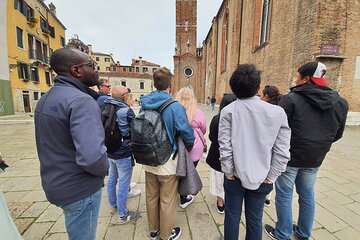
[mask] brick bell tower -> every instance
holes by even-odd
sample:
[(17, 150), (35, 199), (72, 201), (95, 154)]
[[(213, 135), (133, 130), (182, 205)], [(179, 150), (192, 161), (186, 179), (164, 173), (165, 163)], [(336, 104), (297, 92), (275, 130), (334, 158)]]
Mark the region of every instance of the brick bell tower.
[(196, 47), (197, 40), (197, 0), (176, 0), (176, 37), (174, 61), (174, 88), (173, 92), (175, 93), (181, 88), (187, 85), (191, 85), (194, 89), (195, 95), (197, 95), (196, 86), (198, 86), (200, 73), (201, 50)]

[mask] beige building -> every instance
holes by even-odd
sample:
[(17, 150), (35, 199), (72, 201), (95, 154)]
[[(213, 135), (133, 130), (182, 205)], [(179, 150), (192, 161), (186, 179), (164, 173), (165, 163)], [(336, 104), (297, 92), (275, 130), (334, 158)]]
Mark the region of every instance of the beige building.
[(117, 73), (113, 72), (115, 73), (99, 73), (99, 77), (105, 79), (109, 80), (110, 84), (113, 86), (117, 86), (121, 85), (127, 87), (131, 89), (132, 97), (133, 100), (139, 100), (141, 96), (145, 95), (153, 91), (152, 75), (151, 74), (143, 73), (142, 74), (138, 73), (132, 73), (134, 72), (128, 73), (129, 72), (121, 73)]
[[(215, 95), (219, 102), (224, 92), (230, 92), (228, 81), (232, 73), (239, 63), (254, 63), (262, 72), (262, 86), (269, 84), (278, 86), (282, 93), (286, 93), (292, 85), (297, 69), (307, 61), (322, 61), (328, 68), (326, 77), (330, 87), (337, 91), (348, 100), (351, 112), (360, 112), (360, 46), (358, 42), (360, 35), (359, 23), (360, 19), (358, 0), (344, 0), (332, 1), (320, 0), (308, 1), (296, 0), (292, 1), (282, 0), (275, 1), (267, 0), (256, 0), (252, 1), (238, 0), (223, 0), (217, 14), (214, 18), (206, 38), (203, 42), (200, 81), (196, 86), (198, 97), (203, 100), (208, 96)], [(177, 12), (177, 16), (185, 12)]]
[(97, 66), (97, 71), (103, 73), (110, 73), (111, 71), (111, 66), (115, 64), (112, 53), (108, 54), (97, 52), (93, 52), (92, 47), (92, 45), (88, 45), (87, 44), (90, 57), (96, 62)]

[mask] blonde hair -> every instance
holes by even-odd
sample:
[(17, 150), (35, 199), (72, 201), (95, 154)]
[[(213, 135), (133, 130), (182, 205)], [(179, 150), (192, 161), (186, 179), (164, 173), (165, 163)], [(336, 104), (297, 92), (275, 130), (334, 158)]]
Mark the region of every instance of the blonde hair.
[(194, 93), (193, 89), (189, 86), (188, 86), (181, 88), (176, 95), (176, 100), (183, 105), (186, 111), (187, 116), (190, 124), (192, 123), (194, 117), (195, 111), (197, 107), (197, 102)]

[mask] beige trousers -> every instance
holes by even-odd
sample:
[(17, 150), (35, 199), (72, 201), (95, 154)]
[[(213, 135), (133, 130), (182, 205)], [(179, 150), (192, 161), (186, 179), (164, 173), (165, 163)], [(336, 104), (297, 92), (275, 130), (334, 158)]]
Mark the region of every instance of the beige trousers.
[(148, 223), (149, 228), (150, 232), (160, 230), (160, 239), (167, 239), (171, 236), (171, 232), (174, 227), (176, 219), (176, 215), (178, 206), (178, 178), (174, 175), (165, 175), (167, 176), (157, 175), (149, 172), (145, 172), (146, 198), (146, 203)]

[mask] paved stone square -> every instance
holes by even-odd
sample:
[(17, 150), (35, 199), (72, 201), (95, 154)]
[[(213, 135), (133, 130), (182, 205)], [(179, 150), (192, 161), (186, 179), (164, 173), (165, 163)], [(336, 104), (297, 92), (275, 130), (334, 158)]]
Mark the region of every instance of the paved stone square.
[[(48, 203), (41, 186), (39, 171), (39, 162), (37, 158), (34, 135), (34, 126), (32, 117), (28, 115), (17, 116), (0, 118), (0, 150), (3, 154), (7, 163), (11, 166), (4, 174), (0, 174), (0, 188), (4, 193), (13, 219), (24, 239), (29, 240), (41, 239), (56, 240), (67, 239), (62, 211), (54, 205)], [(319, 172), (316, 187), (316, 212), (314, 230), (312, 239), (321, 240), (342, 239), (340, 240), (360, 239), (360, 140), (360, 127), (346, 127), (343, 139), (334, 144)], [(195, 197), (195, 201), (186, 210), (178, 209), (177, 224), (183, 228), (183, 234), (181, 239), (206, 240), (218, 239), (223, 233), (223, 215), (218, 214), (216, 210), (216, 198), (209, 193), (209, 168), (203, 160), (198, 167), (204, 186), (201, 192)], [(122, 225), (116, 225), (116, 216), (110, 215), (105, 189), (103, 189), (103, 195), (97, 232), (97, 239), (132, 239), (137, 240), (148, 239), (144, 186), (144, 172), (141, 165), (136, 165), (133, 174), (133, 180), (143, 192), (140, 197), (131, 198), (128, 203), (129, 209), (137, 209), (142, 213), (142, 217), (132, 224)], [(273, 224), (276, 219), (274, 201), (270, 207), (265, 209), (263, 223)], [(296, 194), (294, 197), (294, 220), (296, 220), (298, 207)], [(202, 106), (207, 115), (208, 125), (215, 112), (208, 111)], [(245, 223), (241, 222), (240, 239), (244, 239)], [(264, 233), (263, 239), (269, 239)]]

